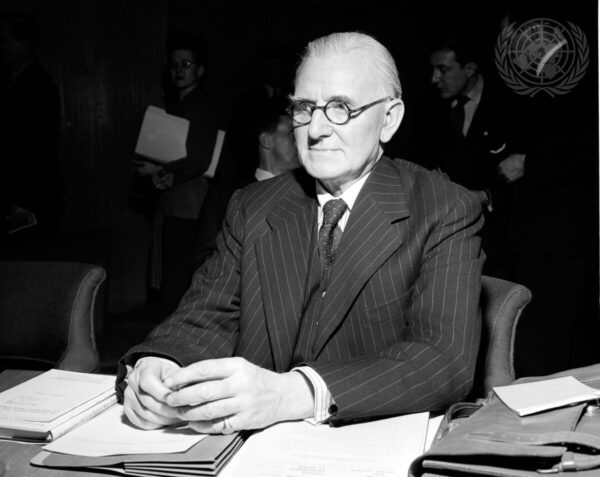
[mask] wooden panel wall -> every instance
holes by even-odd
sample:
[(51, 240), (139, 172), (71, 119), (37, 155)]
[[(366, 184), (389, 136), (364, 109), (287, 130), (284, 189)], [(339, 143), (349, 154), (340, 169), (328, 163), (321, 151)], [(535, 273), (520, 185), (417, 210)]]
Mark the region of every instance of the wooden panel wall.
[(42, 25), (41, 57), (58, 84), (62, 98), (63, 120), (62, 154), (68, 196), (67, 227), (73, 229), (113, 227), (125, 212), (130, 167), (140, 122), (145, 107), (150, 103), (158, 103), (161, 97), (160, 76), (164, 58), (164, 40), (166, 33), (166, 7), (164, 1), (130, 0), (126, 1), (60, 0), (47, 1), (38, 0), (33, 3), (34, 14)]

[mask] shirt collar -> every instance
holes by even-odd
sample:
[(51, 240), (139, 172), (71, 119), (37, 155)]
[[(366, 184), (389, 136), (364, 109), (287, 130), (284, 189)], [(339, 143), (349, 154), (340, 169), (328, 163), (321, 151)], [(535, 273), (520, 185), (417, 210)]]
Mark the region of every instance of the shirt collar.
[(370, 175), (371, 171), (354, 183), (343, 193), (338, 197), (334, 197), (326, 191), (317, 179), (316, 183), (317, 200), (320, 208), (329, 200), (342, 198), (347, 205), (349, 213), (352, 209), (354, 204), (364, 184)]
[[(472, 90), (463, 95), (469, 99), (469, 101), (474, 103), (478, 106), (481, 99), (484, 82), (482, 75), (479, 75), (476, 83)], [(451, 101), (451, 106), (454, 108), (458, 102), (456, 98)]]
[(258, 167), (255, 171), (255, 177), (257, 181), (261, 181), (275, 177), (275, 176), (276, 175), (269, 171), (259, 168)]
[(468, 96), (470, 100), (477, 104), (478, 105), (481, 99), (484, 82), (482, 75), (478, 75), (478, 79), (474, 87), (466, 96)]

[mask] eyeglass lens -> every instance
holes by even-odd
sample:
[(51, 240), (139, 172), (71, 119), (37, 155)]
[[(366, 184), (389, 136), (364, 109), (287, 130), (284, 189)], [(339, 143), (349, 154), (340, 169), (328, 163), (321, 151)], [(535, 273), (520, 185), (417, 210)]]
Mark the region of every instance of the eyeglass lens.
[(342, 124), (347, 122), (349, 118), (349, 111), (345, 103), (338, 101), (331, 101), (321, 108), (309, 103), (302, 103), (292, 104), (290, 109), (293, 118), (296, 123), (302, 124), (306, 124), (310, 122), (315, 109), (319, 109), (323, 110), (328, 120), (335, 124)]

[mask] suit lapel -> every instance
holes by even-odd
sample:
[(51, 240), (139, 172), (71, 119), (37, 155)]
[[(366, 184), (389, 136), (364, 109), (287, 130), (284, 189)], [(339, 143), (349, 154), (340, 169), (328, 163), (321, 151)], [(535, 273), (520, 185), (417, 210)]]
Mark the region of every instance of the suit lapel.
[(264, 307), (275, 367), (277, 371), (286, 371), (290, 364), (303, 310), (304, 296), (310, 250), (311, 238), (316, 221), (316, 205), (314, 193), (314, 180), (309, 178), (310, 184), (301, 184), (294, 180), (273, 210), (266, 218), (270, 230), (260, 238), (255, 245)]
[(399, 173), (390, 160), (384, 157), (380, 160), (362, 189), (355, 203), (338, 248), (329, 283), (329, 288), (323, 304), (318, 335), (314, 348), (316, 358), (347, 313), (350, 307), (365, 284), (377, 269), (389, 259), (390, 255), (400, 247), (403, 241), (397, 222), (409, 216), (405, 187), (399, 179)]

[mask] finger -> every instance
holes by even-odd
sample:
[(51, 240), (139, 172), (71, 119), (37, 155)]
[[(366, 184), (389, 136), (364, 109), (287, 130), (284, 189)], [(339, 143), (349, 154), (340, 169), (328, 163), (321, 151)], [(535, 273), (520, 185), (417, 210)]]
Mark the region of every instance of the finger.
[(189, 406), (193, 406), (215, 401), (233, 396), (233, 391), (227, 380), (214, 380), (191, 385), (172, 392), (166, 398), (166, 403), (170, 406), (174, 407)]
[(172, 389), (178, 388), (205, 381), (223, 379), (231, 375), (239, 366), (239, 360), (235, 358), (223, 358), (217, 359), (200, 361), (178, 370), (168, 376), (164, 381), (164, 385)]
[(231, 424), (230, 419), (226, 418), (222, 418), (214, 421), (195, 421), (189, 423), (190, 428), (199, 433), (212, 434), (230, 434), (236, 431)]
[[(137, 412), (143, 416), (146, 411), (151, 412), (156, 415), (174, 419), (177, 417), (177, 411), (165, 404), (165, 397), (171, 391), (163, 385), (160, 379), (160, 373), (161, 367), (143, 365), (134, 369), (129, 374), (127, 379), (128, 383), (127, 391), (134, 397), (138, 404), (133, 406), (137, 409)], [(160, 422), (167, 423), (161, 419)]]
[(132, 408), (124, 407), (124, 412), (126, 417), (130, 423), (136, 427), (141, 429), (148, 430), (156, 429), (161, 427), (161, 425), (156, 423), (152, 423), (143, 419), (135, 413)]
[(178, 416), (180, 420), (189, 422), (194, 421), (214, 421), (229, 415), (236, 414), (243, 411), (242, 406), (234, 399), (230, 398), (212, 402), (197, 406), (186, 406), (178, 408)]
[(140, 416), (131, 408), (125, 407), (124, 412), (126, 417), (132, 425), (141, 429), (148, 430), (159, 429), (157, 428), (165, 427), (161, 424), (152, 422), (145, 419)]
[(132, 388), (128, 387), (125, 391), (124, 396), (124, 410), (126, 415), (134, 425), (146, 429), (155, 428), (173, 424), (180, 421), (175, 417), (167, 417), (156, 413), (144, 406), (139, 399), (139, 396), (134, 392)]
[(161, 422), (170, 424), (178, 420), (178, 411), (177, 409), (155, 399), (147, 393), (141, 392), (137, 397), (140, 405), (144, 412), (149, 412), (161, 420), (159, 421)]
[(141, 371), (139, 375), (138, 386), (140, 391), (150, 395), (156, 400), (162, 402), (166, 402), (166, 397), (172, 390), (164, 384), (157, 374), (150, 372)]

